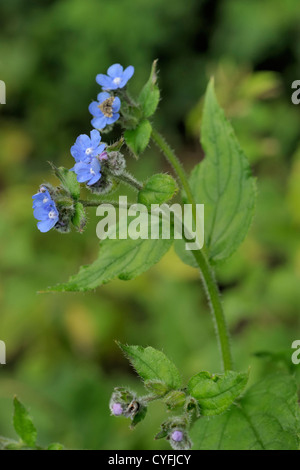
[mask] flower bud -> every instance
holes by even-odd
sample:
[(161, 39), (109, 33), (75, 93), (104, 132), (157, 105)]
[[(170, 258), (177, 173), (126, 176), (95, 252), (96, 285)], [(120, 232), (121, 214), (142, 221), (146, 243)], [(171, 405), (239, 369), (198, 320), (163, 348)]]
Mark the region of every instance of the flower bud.
[(174, 409), (179, 408), (185, 404), (186, 396), (186, 394), (182, 391), (178, 390), (174, 390), (169, 393), (165, 396), (164, 402), (170, 411)]
[(71, 221), (74, 215), (75, 210), (74, 209), (74, 203), (72, 199), (68, 198), (61, 198), (55, 200), (56, 205), (59, 212), (59, 219), (54, 227), (57, 230), (62, 233), (66, 233), (70, 232), (70, 227)]
[(161, 425), (161, 430), (154, 439), (166, 438), (170, 443), (173, 449), (178, 450), (188, 450), (192, 447), (192, 443), (189, 437), (187, 430), (189, 423), (188, 419), (184, 415), (172, 417)]
[(132, 420), (131, 427), (132, 428), (141, 421), (143, 420), (146, 415), (147, 411), (146, 405), (143, 401), (143, 399), (139, 400), (136, 398), (135, 394), (131, 392), (124, 388), (115, 388), (111, 398), (109, 406), (111, 411), (112, 415), (117, 416), (124, 416)]
[(174, 430), (176, 431), (173, 431), (171, 435), (171, 439), (176, 442), (181, 442), (183, 440), (183, 436), (184, 436), (182, 431), (178, 430)]
[(108, 170), (110, 174), (117, 176), (121, 176), (124, 171), (126, 167), (126, 162), (124, 157), (123, 154), (117, 151), (113, 151), (108, 153), (108, 158), (106, 164)]
[(131, 392), (124, 388), (118, 387), (116, 388), (115, 388), (111, 398), (109, 406), (111, 411), (114, 416), (119, 416), (123, 415), (127, 417), (131, 415), (128, 409), (130, 405), (135, 399), (135, 395)]
[(171, 445), (173, 449), (178, 450), (188, 450), (192, 447), (192, 443), (190, 439), (186, 430), (184, 429), (173, 429), (170, 434), (167, 438), (170, 442)]
[(119, 416), (123, 414), (123, 409), (120, 403), (113, 403), (111, 409), (112, 413), (116, 416)]

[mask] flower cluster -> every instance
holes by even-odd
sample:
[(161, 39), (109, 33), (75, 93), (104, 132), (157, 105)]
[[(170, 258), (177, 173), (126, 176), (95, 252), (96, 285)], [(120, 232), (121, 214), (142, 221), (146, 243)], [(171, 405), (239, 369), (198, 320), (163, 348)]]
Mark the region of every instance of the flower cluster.
[(39, 221), (37, 224), (38, 229), (43, 233), (48, 231), (56, 225), (59, 220), (59, 214), (54, 201), (52, 199), (49, 192), (45, 186), (41, 186), (39, 192), (32, 196), (33, 200), (34, 217)]
[(126, 417), (131, 419), (131, 429), (146, 416), (147, 410), (146, 401), (142, 398), (137, 398), (135, 394), (122, 387), (116, 387), (113, 393), (109, 404), (110, 410), (112, 415), (117, 417), (122, 416)]
[(129, 66), (124, 70), (120, 64), (114, 64), (108, 68), (107, 75), (102, 74), (98, 74), (96, 78), (96, 82), (102, 86), (103, 92), (99, 93), (97, 97), (97, 101), (93, 101), (89, 106), (89, 111), (93, 117), (91, 121), (92, 126), (97, 129), (102, 130), (107, 126), (116, 122), (120, 116), (119, 111), (121, 106), (121, 102), (119, 97), (107, 92), (109, 91), (113, 91), (124, 88), (128, 81), (134, 74), (134, 66)]
[[(122, 387), (115, 387), (110, 400), (109, 407), (112, 415), (116, 417), (123, 417), (131, 419), (131, 429), (133, 427), (145, 418), (147, 410), (147, 403), (158, 398), (150, 394), (143, 397), (137, 397), (134, 392), (132, 392)], [(189, 437), (187, 429), (190, 424), (190, 418), (184, 415), (182, 416), (175, 416), (162, 423), (160, 432), (156, 435), (155, 439), (166, 438), (170, 443), (173, 449), (178, 450), (187, 450), (192, 447), (192, 443)]]
[(101, 168), (100, 161), (107, 159), (107, 153), (104, 151), (107, 144), (100, 144), (101, 138), (99, 131), (95, 130), (91, 130), (90, 137), (84, 134), (80, 135), (77, 139), (75, 143), (71, 148), (71, 153), (74, 158), (76, 163), (71, 170), (76, 173), (78, 182), (83, 183), (83, 182), (91, 185), (95, 184), (101, 177)]
[[(111, 190), (113, 184), (111, 176), (120, 176), (125, 169), (125, 160), (122, 154), (112, 147), (111, 152), (107, 145), (101, 141), (101, 136), (99, 130), (103, 130), (106, 126), (110, 126), (120, 118), (120, 113), (121, 103), (120, 98), (111, 92), (116, 93), (118, 89), (123, 89), (134, 72), (133, 66), (129, 66), (124, 70), (120, 64), (114, 64), (108, 68), (107, 75), (101, 74), (97, 75), (96, 80), (102, 87), (103, 91), (98, 94), (97, 101), (93, 101), (89, 106), (89, 110), (93, 117), (91, 122), (94, 129), (90, 132), (90, 136), (82, 133), (71, 148), (71, 154), (75, 161), (75, 165), (69, 170), (75, 172), (78, 183), (85, 183), (90, 190), (97, 194), (103, 194)], [(54, 227), (63, 231), (67, 231), (65, 211), (70, 221), (72, 215), (70, 210), (64, 211), (64, 208), (58, 210), (55, 203), (56, 191), (53, 191), (52, 198), (46, 187), (41, 187), (40, 192), (33, 196), (34, 201), (33, 205), (34, 213), (34, 217), (39, 221), (37, 225), (41, 232), (46, 232)], [(62, 230), (62, 222), (66, 230)]]

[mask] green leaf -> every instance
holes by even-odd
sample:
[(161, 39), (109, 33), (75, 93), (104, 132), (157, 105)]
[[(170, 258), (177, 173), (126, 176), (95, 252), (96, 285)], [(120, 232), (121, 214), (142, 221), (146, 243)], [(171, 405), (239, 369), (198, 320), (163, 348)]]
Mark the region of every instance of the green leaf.
[(76, 174), (74, 172), (62, 167), (57, 168), (52, 163), (52, 166), (56, 175), (59, 179), (64, 189), (71, 195), (73, 199), (78, 200), (80, 196), (80, 185), (77, 180)]
[(47, 448), (47, 450), (64, 450), (64, 446), (62, 444), (58, 443), (54, 443), (50, 444)]
[(173, 390), (165, 397), (163, 401), (166, 405), (169, 410), (173, 410), (181, 407), (185, 404), (186, 400), (186, 393), (180, 390)]
[(185, 247), (186, 241), (183, 239), (177, 239), (175, 240), (174, 241), (174, 245), (175, 251), (179, 258), (186, 264), (192, 267), (197, 268), (198, 268), (198, 265), (194, 257), (191, 252), (192, 251), (186, 250), (186, 245)]
[(160, 397), (164, 396), (168, 391), (168, 387), (167, 386), (164, 382), (157, 380), (148, 380), (144, 382), (144, 384), (145, 388), (151, 392), (152, 394), (157, 396)]
[(155, 60), (152, 65), (150, 76), (147, 82), (141, 92), (139, 96), (138, 100), (141, 106), (142, 111), (145, 118), (152, 116), (156, 110), (160, 99), (160, 92), (158, 86), (156, 85), (157, 79), (157, 73), (156, 68), (157, 64), (157, 60)]
[(149, 207), (153, 204), (161, 204), (171, 199), (178, 190), (177, 184), (171, 176), (167, 174), (156, 174), (151, 177), (148, 180), (144, 185), (144, 187), (139, 191), (138, 196), (138, 202), (145, 205)]
[(171, 239), (115, 239), (106, 238), (105, 240), (101, 241), (99, 254), (96, 260), (91, 264), (86, 266), (82, 266), (78, 273), (70, 278), (69, 282), (57, 285), (48, 289), (51, 291), (84, 291), (93, 289), (114, 279), (118, 278), (124, 280), (129, 280), (133, 279), (150, 268), (159, 261), (172, 245)]
[(231, 371), (228, 371), (221, 375), (213, 375), (208, 372), (201, 372), (191, 378), (188, 384), (188, 391), (199, 403), (201, 416), (211, 416), (220, 414), (227, 410), (232, 403), (241, 395), (248, 381), (248, 374)]
[(74, 206), (74, 214), (72, 218), (72, 222), (79, 232), (82, 232), (84, 227), (86, 224), (86, 216), (85, 212), (84, 207), (81, 203), (77, 202)]
[(297, 392), (297, 388), (294, 378), (286, 374), (275, 374), (268, 376), (263, 380), (250, 388), (237, 405), (233, 405), (227, 413), (213, 418), (201, 418), (194, 425), (191, 434), (195, 449), (207, 450), (298, 450), (299, 444), (299, 412)]
[(252, 176), (248, 161), (239, 145), (231, 125), (225, 117), (223, 112), (218, 103), (214, 91), (213, 81), (211, 81), (206, 92), (201, 131), (201, 141), (205, 155), (204, 161), (197, 165), (192, 172), (190, 179), (190, 183), (196, 203), (204, 203), (205, 219), (205, 241), (211, 261), (217, 262), (227, 258), (236, 250), (247, 234), (253, 216), (255, 204), (255, 181)]
[(35, 447), (37, 435), (36, 429), (28, 412), (21, 402), (15, 396), (14, 401), (14, 411), (13, 422), (14, 428), (16, 432), (23, 441), (28, 447)]
[(134, 155), (134, 156), (138, 157), (142, 153), (143, 153), (149, 143), (151, 135), (152, 130), (152, 126), (148, 120), (142, 120), (135, 129), (131, 130), (125, 130), (124, 137), (127, 145)]
[(176, 367), (165, 355), (165, 354), (151, 347), (131, 346), (119, 344), (118, 344), (141, 378), (145, 381), (156, 380), (164, 383), (168, 386), (170, 390), (178, 388), (181, 386), (181, 377)]
[(138, 424), (145, 419), (147, 412), (147, 407), (142, 405), (132, 420), (130, 427), (132, 429)]

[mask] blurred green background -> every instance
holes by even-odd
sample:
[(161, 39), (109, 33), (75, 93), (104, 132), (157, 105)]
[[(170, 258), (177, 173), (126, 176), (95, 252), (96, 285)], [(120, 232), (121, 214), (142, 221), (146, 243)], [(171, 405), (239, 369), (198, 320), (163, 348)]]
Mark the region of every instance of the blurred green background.
[[(68, 167), (73, 166), (69, 150), (78, 134), (91, 131), (88, 103), (100, 92), (94, 78), (114, 62), (135, 66), (135, 75), (130, 84), (132, 93), (138, 92), (148, 76), (152, 60), (159, 57), (159, 80), (163, 99), (154, 122), (167, 136), (188, 170), (202, 158), (199, 137), (202, 99), (209, 76), (215, 75), (217, 95), (233, 125), (258, 179), (258, 195), (256, 215), (248, 238), (234, 256), (217, 271), (230, 329), (236, 366), (244, 371), (251, 364), (251, 382), (273, 368), (290, 366), (291, 342), (299, 338), (300, 280), (300, 147), (299, 142), (300, 108), (291, 104), (291, 82), (300, 78), (300, 9), (298, 0), (174, 0), (170, 3), (162, 0), (43, 0), (0, 0), (0, 77), (7, 85), (7, 105), (0, 105), (0, 229), (1, 237), (0, 338), (7, 343), (7, 365), (0, 368), (0, 435), (15, 437), (11, 422), (13, 394), (17, 395), (28, 407), (38, 428), (40, 445), (59, 440), (70, 448), (117, 449), (168, 449), (166, 441), (153, 442), (165, 412), (161, 405), (151, 405), (151, 413), (136, 431), (129, 431), (127, 420), (110, 418), (108, 404), (112, 387), (125, 384), (141, 391), (141, 384), (113, 340), (162, 349), (176, 364), (186, 378), (202, 369), (219, 372), (219, 355), (209, 311), (195, 270), (184, 265), (172, 251), (147, 273), (130, 282), (116, 281), (88, 294), (37, 294), (47, 286), (65, 280), (83, 264), (93, 261), (98, 251), (95, 210), (90, 210), (88, 228), (84, 234), (39, 233), (32, 215), (31, 198), (41, 182), (53, 181), (47, 161)], [(128, 166), (140, 178), (169, 168), (152, 145), (138, 162), (129, 157)], [(278, 365), (253, 356), (256, 351), (271, 351), (279, 357)]]

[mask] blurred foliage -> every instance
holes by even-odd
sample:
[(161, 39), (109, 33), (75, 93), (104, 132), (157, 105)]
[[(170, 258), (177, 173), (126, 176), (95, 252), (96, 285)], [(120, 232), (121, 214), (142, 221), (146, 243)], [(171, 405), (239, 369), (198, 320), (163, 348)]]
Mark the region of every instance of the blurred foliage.
[[(217, 271), (232, 337), (236, 367), (244, 371), (251, 364), (250, 383), (271, 369), (287, 368), (286, 361), (270, 361), (253, 356), (260, 351), (278, 353), (289, 349), (293, 340), (298, 339), (300, 298), (299, 189), (300, 185), (299, 108), (291, 104), (291, 82), (298, 78), (300, 59), (299, 23), (300, 9), (298, 0), (218, 0), (174, 0), (170, 6), (161, 0), (115, 0), (108, 2), (97, 0), (21, 1), (0, 2), (0, 78), (7, 84), (7, 104), (0, 107), (0, 233), (1, 237), (0, 338), (7, 344), (7, 366), (1, 366), (0, 409), (0, 434), (15, 438), (12, 423), (12, 398), (15, 393), (28, 405), (37, 427), (41, 445), (56, 440), (72, 448), (123, 449), (167, 448), (166, 442), (152, 440), (160, 425), (163, 408), (153, 407), (152, 416), (140, 424), (139, 432), (128, 431), (128, 421), (109, 417), (108, 401), (115, 384), (139, 386), (139, 382), (114, 343), (115, 338), (124, 343), (150, 345), (165, 352), (187, 377), (203, 369), (219, 371), (219, 354), (207, 305), (199, 284), (197, 271), (182, 264), (173, 251), (147, 273), (132, 282), (115, 281), (90, 294), (36, 294), (47, 286), (66, 279), (82, 264), (92, 261), (98, 248), (95, 211), (91, 208), (89, 226), (84, 234), (73, 233), (66, 236), (53, 231), (46, 235), (39, 233), (32, 216), (31, 196), (45, 179), (53, 182), (46, 160), (69, 167), (73, 164), (68, 151), (77, 136), (90, 130), (88, 105), (100, 89), (93, 78), (114, 62), (135, 66), (136, 72), (131, 84), (131, 93), (137, 93), (148, 76), (152, 59), (159, 58), (159, 81), (163, 97), (156, 121), (157, 126), (163, 128), (186, 166), (190, 168), (203, 157), (198, 138), (203, 94), (209, 77), (215, 74), (217, 94), (253, 167), (258, 180), (258, 199), (255, 219), (249, 236), (237, 253)], [(139, 163), (128, 157), (130, 169), (140, 178), (169, 169), (151, 146)]]

